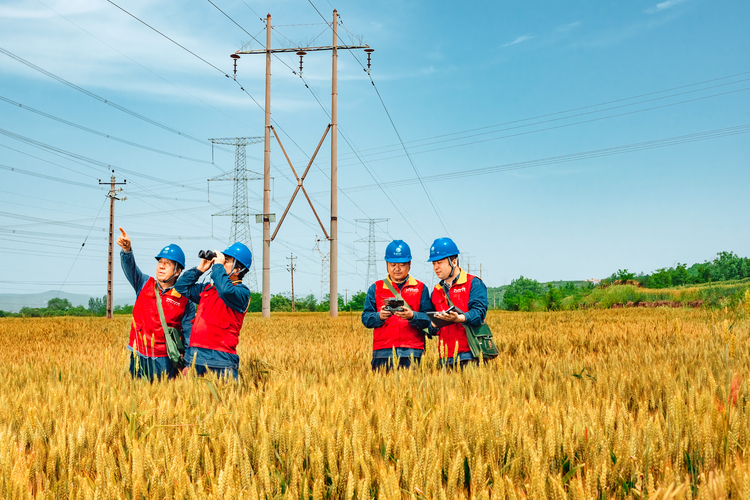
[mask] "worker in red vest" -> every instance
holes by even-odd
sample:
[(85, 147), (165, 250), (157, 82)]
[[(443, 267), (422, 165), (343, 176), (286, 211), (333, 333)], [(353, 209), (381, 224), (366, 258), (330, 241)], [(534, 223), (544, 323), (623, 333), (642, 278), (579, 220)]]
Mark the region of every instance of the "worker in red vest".
[[(376, 281), (368, 290), (362, 316), (362, 321), (365, 327), (373, 329), (373, 352), (371, 364), (373, 370), (384, 369), (388, 371), (394, 366), (393, 353), (398, 357), (398, 368), (409, 368), (413, 360), (419, 364), (425, 347), (425, 336), (423, 330), (429, 326), (430, 320), (424, 312), (432, 308), (427, 287), (409, 274), (412, 258), (409, 246), (403, 240), (394, 240), (386, 247), (385, 256), (388, 275), (385, 279)], [(404, 305), (394, 310), (389, 308), (385, 302), (389, 299), (403, 299)]]
[(433, 263), (433, 270), (441, 281), (433, 290), (431, 298), (435, 311), (447, 311), (450, 306), (445, 292), (447, 288), (451, 303), (461, 312), (454, 311), (444, 314), (437, 314), (435, 316), (451, 324), (438, 328), (432, 323), (430, 331), (439, 334), (440, 363), (449, 366), (459, 361), (461, 367), (471, 363), (477, 363), (480, 361), (472, 355), (463, 325), (480, 326), (486, 315), (488, 304), (486, 286), (480, 278), (467, 273), (459, 267), (458, 259), (459, 251), (456, 245), (449, 237), (435, 239), (431, 247), (429, 261)]
[(195, 306), (173, 288), (185, 265), (185, 255), (181, 248), (174, 244), (167, 245), (155, 257), (157, 261), (156, 277), (150, 277), (138, 268), (132, 250), (131, 240), (125, 231), (120, 227), (121, 234), (116, 242), (122, 249), (120, 255), (122, 268), (127, 279), (136, 291), (137, 298), (134, 305), (128, 349), (132, 352), (130, 359), (130, 372), (132, 377), (143, 377), (152, 380), (165, 377), (172, 378), (178, 373), (178, 367), (171, 363), (168, 356), (165, 335), (162, 325), (156, 300), (158, 293), (167, 326), (181, 330), (183, 339), (189, 339), (193, 319), (195, 315)]
[[(174, 287), (197, 305), (197, 311), (185, 356), (188, 365), (194, 364), (197, 373), (200, 377), (210, 370), (221, 376), (230, 376), (238, 379), (239, 359), (237, 348), (240, 332), (250, 300), (250, 290), (240, 281), (249, 270), (252, 263), (252, 253), (244, 244), (237, 242), (228, 247), (224, 252), (215, 251), (216, 256), (210, 260), (202, 259), (199, 266), (184, 272)], [(196, 283), (202, 274), (211, 268), (211, 283)]]

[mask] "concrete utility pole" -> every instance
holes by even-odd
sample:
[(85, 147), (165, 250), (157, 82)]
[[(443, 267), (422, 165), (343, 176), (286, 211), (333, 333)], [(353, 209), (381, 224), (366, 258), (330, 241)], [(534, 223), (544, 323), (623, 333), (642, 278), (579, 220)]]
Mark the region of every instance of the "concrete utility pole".
[[(257, 50), (237, 51), (232, 56), (236, 63), (239, 54), (266, 54), (265, 121), (264, 178), (263, 223), (263, 267), (262, 290), (262, 316), (266, 317), (270, 316), (270, 244), (275, 237), (294, 198), (299, 190), (303, 191), (330, 244), (330, 315), (335, 318), (338, 314), (338, 295), (337, 264), (338, 260), (337, 249), (337, 119), (337, 50), (368, 49), (368, 69), (371, 50), (368, 45), (339, 45), (337, 32), (338, 18), (337, 10), (334, 10), (332, 23), (333, 41), (331, 46), (304, 47), (271, 49), (271, 14), (266, 15), (266, 48)], [(318, 146), (319, 149), (329, 130), (331, 131), (331, 195), (330, 232), (326, 231), (302, 184), (318, 150), (314, 153), (304, 174), (299, 178), (281, 143), (278, 134), (274, 133), (279, 145), (298, 181), (297, 188), (272, 237), (270, 231), (270, 223), (274, 214), (270, 214), (270, 137), (272, 128), (271, 123), (271, 55), (275, 53), (295, 53), (300, 56), (300, 68), (302, 64), (302, 57), (309, 52), (332, 50), (332, 87), (331, 120)]]
[(263, 217), (262, 277), (262, 317), (270, 317), (270, 203), (271, 193), (270, 166), (271, 162), (270, 155), (271, 109), (271, 17), (270, 12), (267, 16), (266, 27), (266, 62), (265, 85), (265, 97), (264, 110), (265, 114), (264, 129), (264, 168)]
[[(116, 188), (117, 185), (126, 185), (126, 180), (117, 184), (113, 169), (110, 182), (103, 182), (99, 179), (99, 185), (110, 185), (109, 193), (106, 196), (110, 198), (109, 236), (108, 245), (108, 263), (107, 286), (106, 318), (111, 319), (113, 316), (113, 258), (114, 234), (114, 214), (115, 200), (120, 200), (116, 195), (117, 192), (121, 192), (123, 188)], [(123, 196), (122, 200), (127, 199)]]
[(320, 243), (324, 240), (316, 236), (316, 242), (315, 249), (319, 252), (321, 259), (321, 283), (319, 301), (323, 303), (324, 297), (324, 290), (329, 289), (330, 270), (329, 261), (329, 254), (324, 252), (320, 247)]
[(291, 274), (291, 282), (292, 304), (292, 312), (295, 312), (295, 303), (294, 286), (294, 282), (293, 277), (296, 267), (293, 262), (294, 261), (293, 252), (290, 257), (286, 258), (290, 260), (290, 265), (287, 265), (287, 269)]

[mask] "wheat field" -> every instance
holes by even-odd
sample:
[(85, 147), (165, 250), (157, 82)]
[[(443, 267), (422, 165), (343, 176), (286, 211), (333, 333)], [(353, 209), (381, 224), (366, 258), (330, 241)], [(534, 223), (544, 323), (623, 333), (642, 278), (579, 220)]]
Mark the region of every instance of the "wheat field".
[(718, 311), (658, 308), (531, 313), (491, 312), (488, 318), (502, 355), (485, 366), (453, 372), (436, 369), (435, 343), (431, 343), (421, 368), (384, 375), (370, 373), (371, 333), (363, 328), (356, 313), (332, 319), (322, 314), (276, 314), (268, 320), (248, 314), (238, 350), (242, 360), (240, 383), (191, 377), (151, 384), (126, 376), (129, 318), (0, 319), (0, 498), (139, 499), (192, 498), (385, 498), (445, 499), (462, 498), (750, 498), (750, 427), (748, 315), (746, 310)]

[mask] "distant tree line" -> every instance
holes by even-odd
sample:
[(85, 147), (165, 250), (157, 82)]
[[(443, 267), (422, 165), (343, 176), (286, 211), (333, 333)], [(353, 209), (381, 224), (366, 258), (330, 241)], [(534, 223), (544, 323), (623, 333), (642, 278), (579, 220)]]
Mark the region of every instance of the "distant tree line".
[(658, 269), (650, 274), (637, 274), (624, 270), (619, 270), (610, 277), (606, 282), (613, 282), (618, 280), (622, 283), (629, 281), (636, 281), (643, 287), (657, 289), (677, 286), (744, 279), (750, 277), (750, 258), (740, 257), (732, 252), (719, 252), (714, 260), (694, 264), (689, 267), (685, 264), (679, 263), (673, 267)]
[[(301, 298), (295, 296), (295, 312), (326, 312), (330, 310), (330, 295), (326, 294), (323, 301), (318, 301), (313, 293)], [(338, 299), (338, 307), (339, 311), (363, 311), (366, 296), (366, 292), (359, 292), (351, 296), (346, 302), (343, 296), (339, 294)], [(270, 306), (272, 312), (291, 312), (292, 308), (291, 294), (287, 293), (271, 295)], [(261, 312), (262, 308), (262, 297), (260, 293), (251, 292), (251, 300), (248, 312)]]
[[(101, 298), (89, 298), (88, 307), (80, 306), (73, 306), (68, 299), (60, 298), (56, 298), (50, 299), (47, 303), (47, 307), (38, 308), (26, 307), (22, 307), (18, 313), (7, 312), (0, 310), (0, 317), (43, 317), (66, 316), (106, 316), (106, 295)], [(112, 309), (114, 314), (131, 314), (133, 309), (133, 305), (126, 305), (124, 306), (116, 306)]]
[[(679, 263), (673, 267), (658, 269), (650, 274), (637, 274), (626, 269), (619, 270), (603, 281), (604, 286), (619, 284), (634, 284), (649, 289), (661, 289), (686, 285), (721, 282), (750, 278), (750, 258), (740, 257), (732, 252), (719, 252), (714, 260), (690, 265)], [(557, 310), (562, 308), (564, 299), (566, 308), (574, 308), (596, 288), (590, 283), (585, 284), (569, 282), (543, 284), (533, 279), (521, 276), (505, 288), (502, 302), (500, 306), (504, 309), (514, 311)]]
[[(24, 307), (17, 313), (8, 312), (0, 310), (0, 317), (43, 317), (66, 316), (106, 316), (106, 296), (99, 298), (90, 298), (88, 307), (80, 306), (73, 306), (68, 299), (54, 298), (49, 300), (46, 307), (38, 308)], [(302, 312), (326, 312), (330, 310), (330, 298), (328, 293), (322, 301), (318, 301), (313, 294), (300, 298), (295, 298), (295, 311)], [(366, 292), (358, 292), (350, 297), (347, 302), (340, 294), (338, 300), (338, 307), (340, 311), (362, 311), (364, 306), (366, 296)], [(284, 293), (271, 296), (271, 311), (276, 312), (292, 311), (291, 294)], [(261, 312), (262, 304), (262, 297), (260, 293), (251, 292), (251, 301), (247, 312)], [(133, 304), (123, 306), (116, 306), (112, 309), (114, 314), (132, 314)]]

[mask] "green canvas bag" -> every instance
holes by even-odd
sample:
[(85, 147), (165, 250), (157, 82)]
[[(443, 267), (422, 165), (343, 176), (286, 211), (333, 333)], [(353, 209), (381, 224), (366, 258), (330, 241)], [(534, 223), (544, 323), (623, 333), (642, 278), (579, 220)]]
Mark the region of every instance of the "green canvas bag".
[[(499, 355), (499, 350), (494, 342), (491, 330), (487, 323), (483, 321), (480, 326), (471, 326), (464, 323), (461, 323), (466, 333), (467, 340), (473, 356), (476, 358), (493, 359)], [(449, 306), (455, 307), (450, 298), (449, 289), (444, 285), (442, 285)], [(455, 308), (462, 314), (464, 313), (457, 307)]]
[(164, 316), (158, 284), (155, 283), (155, 291), (157, 306), (162, 327), (164, 332), (166, 343), (168, 356), (171, 363), (178, 371), (185, 366), (183, 357), (185, 349), (181, 338), (180, 331), (176, 328), (172, 327), (168, 327)]

